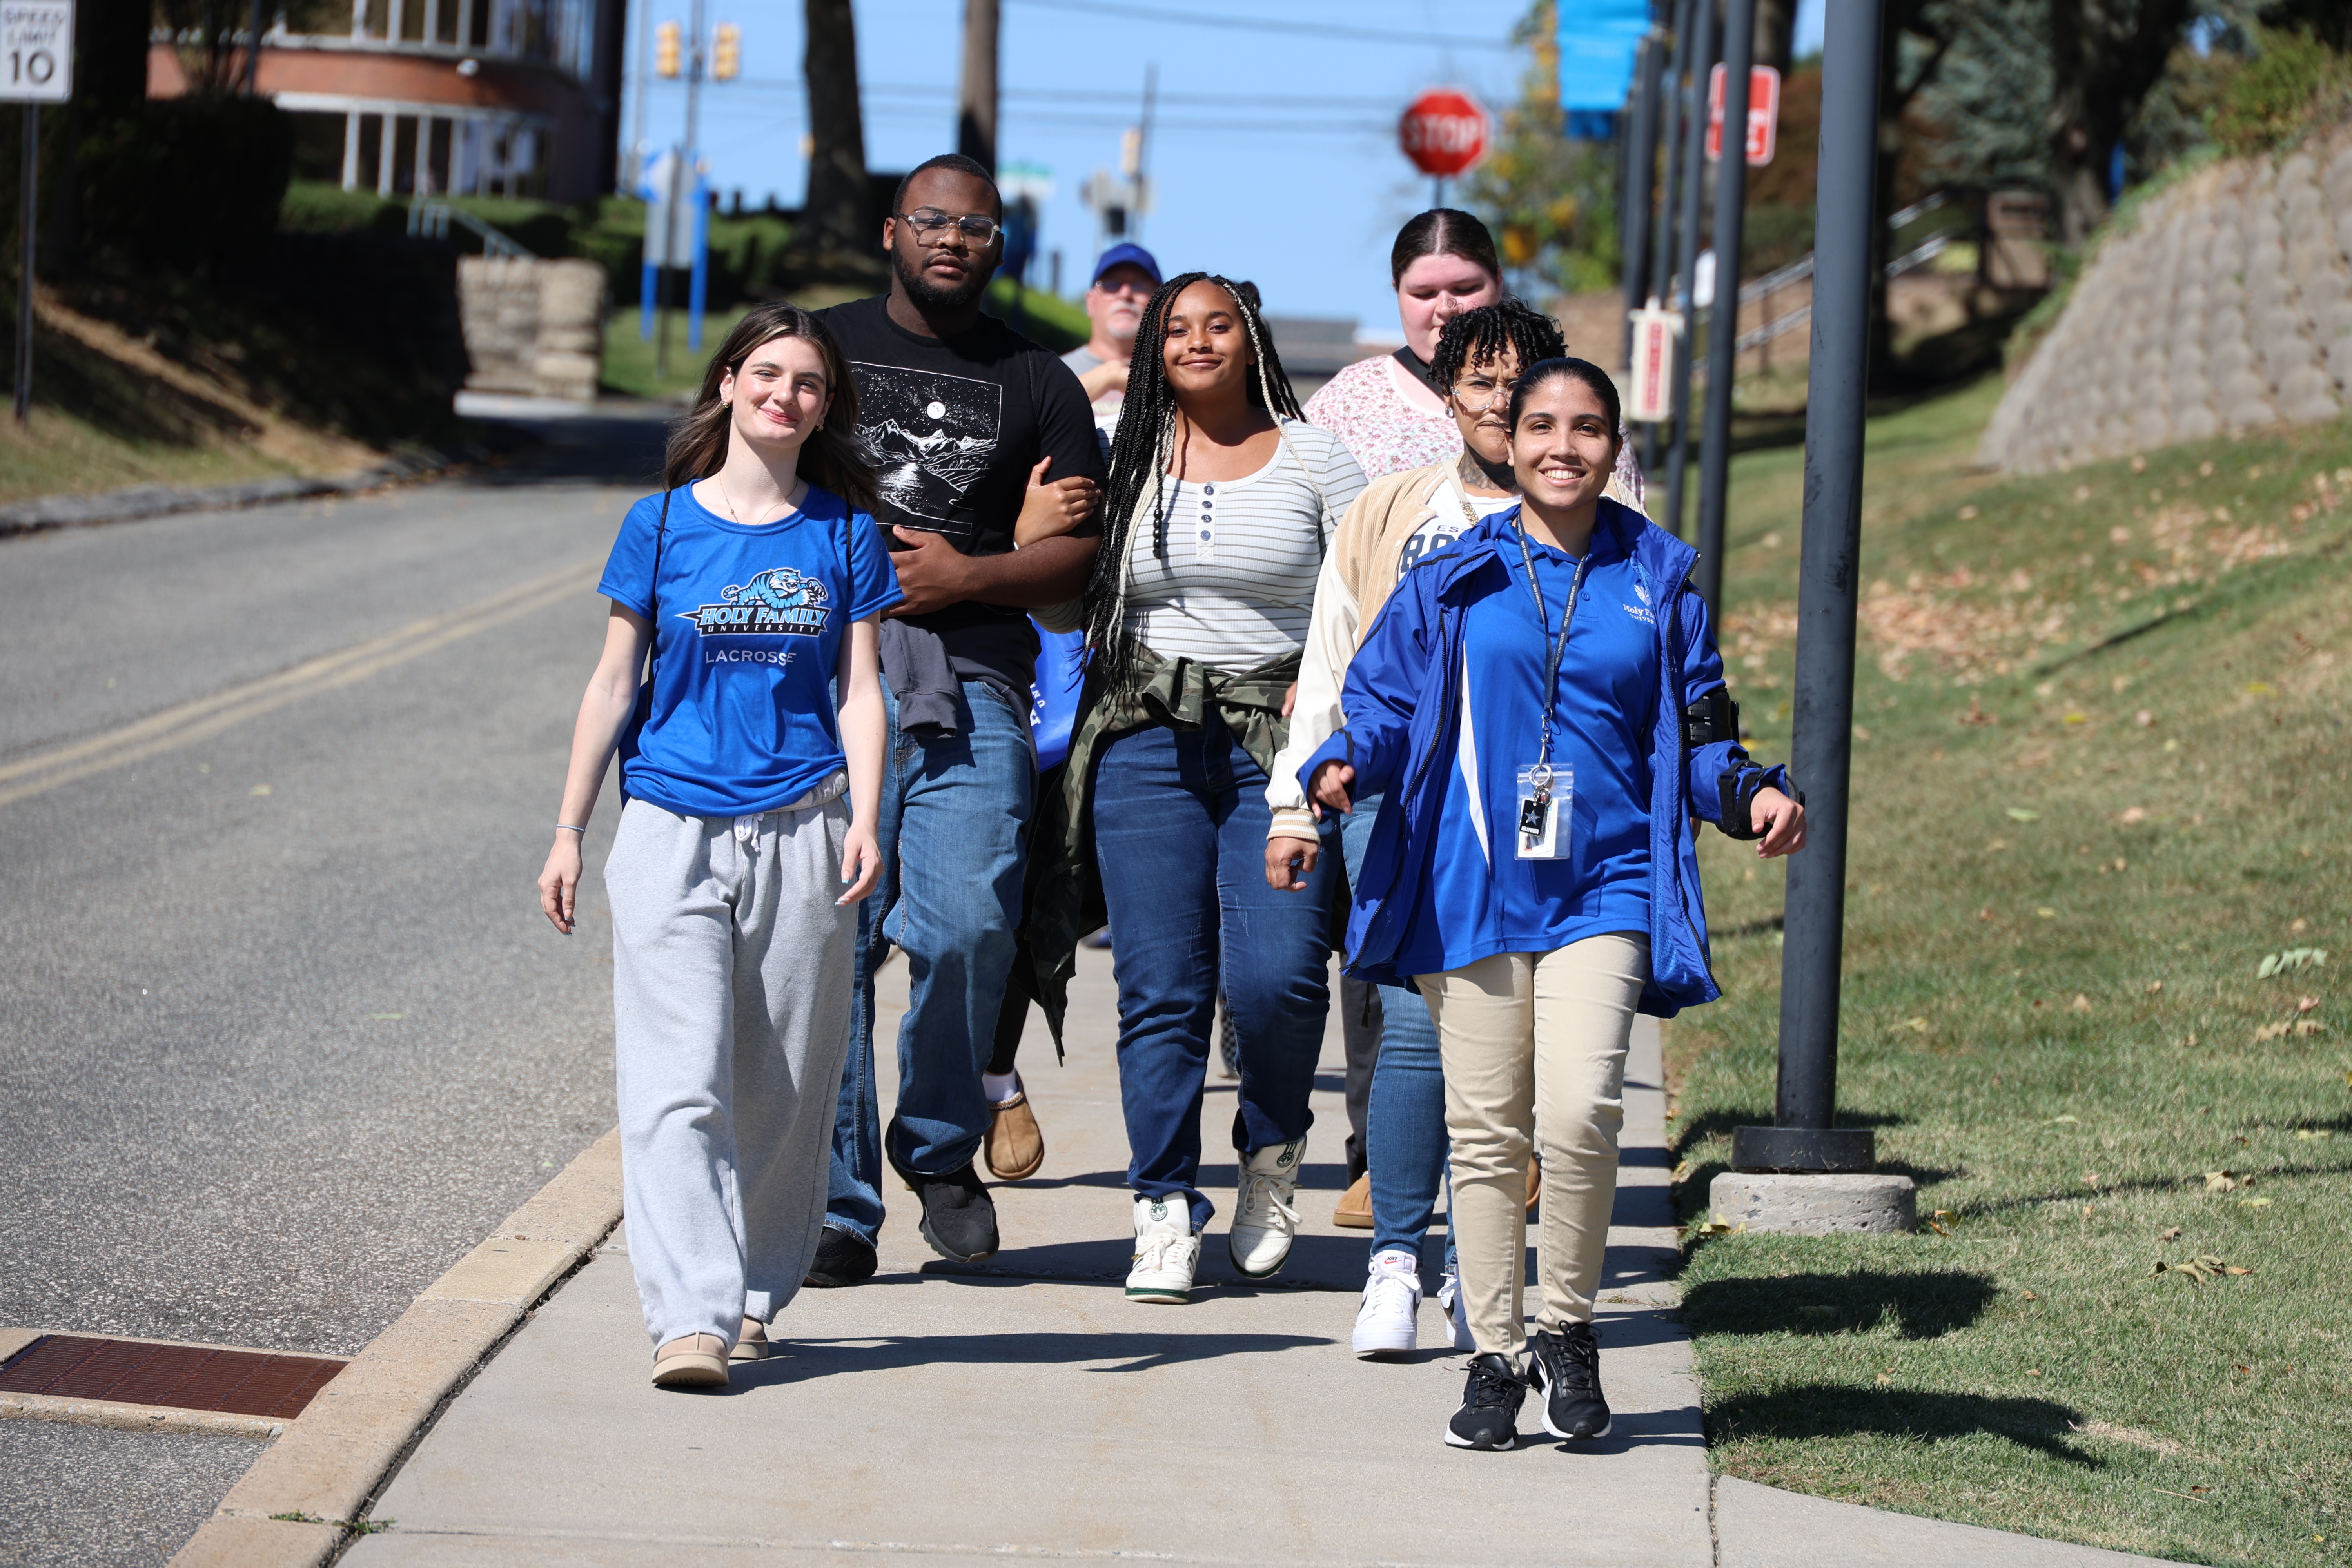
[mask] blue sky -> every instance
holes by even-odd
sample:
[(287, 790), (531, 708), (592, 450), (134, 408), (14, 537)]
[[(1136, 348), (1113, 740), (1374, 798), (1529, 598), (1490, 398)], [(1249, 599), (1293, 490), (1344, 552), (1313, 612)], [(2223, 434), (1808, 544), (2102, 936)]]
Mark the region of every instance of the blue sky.
[[(1034, 285), (1046, 283), (1046, 253), (1062, 250), (1065, 292), (1079, 289), (1096, 244), (1095, 218), (1076, 196), (1089, 172), (1118, 166), (1120, 131), (1138, 118), (1147, 64), (1156, 62), (1160, 102), (1150, 155), (1158, 208), (1143, 220), (1141, 237), (1170, 271), (1199, 267), (1255, 280), (1276, 312), (1358, 317), (1368, 332), (1395, 334), (1385, 255), (1397, 226), (1430, 201), (1430, 184), (1397, 152), (1394, 125), (1402, 106), (1423, 86), (1460, 85), (1497, 109), (1516, 93), (1528, 57), (1504, 44), (1526, 0), (1003, 0), (1001, 163), (1025, 162), (1051, 169), (1056, 192), (1045, 209)], [(734, 21), (743, 28), (743, 77), (704, 88), (702, 142), (719, 189), (797, 206), (805, 184), (801, 5), (791, 0), (706, 0), (709, 21)], [(856, 0), (868, 165), (898, 171), (951, 146), (962, 11), (961, 0)], [(654, 80), (643, 104), (646, 139), (661, 145), (683, 135), (685, 94), (680, 84)], [(1356, 37), (1171, 23), (1169, 15), (1238, 17), (1351, 31)], [(654, 22), (690, 15), (685, 0), (631, 0), (631, 50), (635, 50), (641, 5)], [(1818, 47), (1820, 0), (1800, 0), (1799, 47)], [(625, 139), (636, 121), (633, 71), (621, 117)]]

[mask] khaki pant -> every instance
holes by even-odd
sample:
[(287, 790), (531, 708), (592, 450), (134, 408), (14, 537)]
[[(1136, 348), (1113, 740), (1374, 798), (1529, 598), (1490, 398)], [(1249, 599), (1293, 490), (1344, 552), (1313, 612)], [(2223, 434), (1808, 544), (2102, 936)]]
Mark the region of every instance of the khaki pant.
[(1499, 1352), (1517, 1362), (1525, 1347), (1522, 1289), (1528, 1163), (1539, 1129), (1542, 1177), (1538, 1260), (1542, 1329), (1591, 1319), (1616, 1187), (1624, 1068), (1632, 1020), (1650, 965), (1647, 937), (1611, 933), (1548, 952), (1497, 954), (1458, 970), (1414, 977), (1431, 1010), (1442, 1049), (1453, 1186), (1451, 1216), (1467, 1322), (1478, 1353)]

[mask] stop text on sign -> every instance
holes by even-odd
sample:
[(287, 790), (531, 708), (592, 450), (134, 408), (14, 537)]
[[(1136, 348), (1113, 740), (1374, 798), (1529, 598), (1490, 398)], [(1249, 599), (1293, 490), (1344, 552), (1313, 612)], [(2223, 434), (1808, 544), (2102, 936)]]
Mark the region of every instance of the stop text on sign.
[(72, 0), (0, 0), (0, 101), (64, 102), (70, 99), (75, 13)]
[(1456, 89), (1424, 90), (1405, 110), (1399, 122), (1399, 141), (1402, 151), (1423, 174), (1442, 176), (1457, 175), (1477, 163), (1488, 147), (1491, 123), (1487, 113), (1476, 100)]

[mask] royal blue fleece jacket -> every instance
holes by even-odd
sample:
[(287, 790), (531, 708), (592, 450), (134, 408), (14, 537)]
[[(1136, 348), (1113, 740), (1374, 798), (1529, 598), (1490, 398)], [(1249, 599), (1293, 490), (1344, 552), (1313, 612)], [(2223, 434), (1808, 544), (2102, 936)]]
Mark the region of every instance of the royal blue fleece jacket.
[[(1460, 865), (1436, 866), (1448, 836), (1442, 824), (1470, 813), (1462, 770), (1465, 681), (1476, 682), (1481, 650), (1473, 637), (1496, 603), (1515, 595), (1519, 615), (1532, 619), (1514, 510), (1497, 514), (1405, 574), (1351, 662), (1341, 695), (1346, 724), (1298, 770), (1303, 787), (1326, 762), (1349, 763), (1357, 772), (1351, 794), (1385, 799), (1354, 892), (1348, 937), (1349, 972), (1366, 981), (1402, 985), (1415, 971), (1398, 961), (1425, 956), (1420, 933), (1434, 931), (1450, 949), (1456, 929), (1479, 926), (1488, 911), (1460, 897)], [(1697, 552), (1630, 510), (1604, 498), (1596, 522), (1591, 558), (1628, 563), (1633, 604), (1651, 608), (1655, 650), (1651, 711), (1628, 717), (1621, 733), (1647, 737), (1645, 759), (1614, 759), (1627, 777), (1647, 774), (1648, 910), (1652, 973), (1639, 1009), (1661, 1017), (1716, 998), (1690, 816), (1715, 822), (1735, 837), (1753, 837), (1748, 804), (1766, 784), (1794, 795), (1784, 767), (1760, 768), (1733, 738), (1685, 746), (1683, 710), (1725, 685), (1704, 602), (1688, 581)]]

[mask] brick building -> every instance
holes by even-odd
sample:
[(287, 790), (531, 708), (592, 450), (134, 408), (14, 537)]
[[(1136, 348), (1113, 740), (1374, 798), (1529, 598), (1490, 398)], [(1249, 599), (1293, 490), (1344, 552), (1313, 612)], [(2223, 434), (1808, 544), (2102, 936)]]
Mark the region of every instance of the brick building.
[[(352, 0), (348, 9), (331, 0), (307, 8), (292, 25), (285, 9), (263, 37), (257, 88), (296, 119), (298, 174), (390, 195), (451, 194), (526, 195), (576, 202), (614, 189), (626, 0)], [(174, 39), (158, 35), (149, 50), (148, 96), (174, 98), (188, 89), (188, 79)]]

